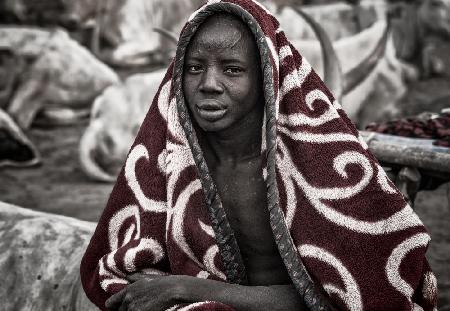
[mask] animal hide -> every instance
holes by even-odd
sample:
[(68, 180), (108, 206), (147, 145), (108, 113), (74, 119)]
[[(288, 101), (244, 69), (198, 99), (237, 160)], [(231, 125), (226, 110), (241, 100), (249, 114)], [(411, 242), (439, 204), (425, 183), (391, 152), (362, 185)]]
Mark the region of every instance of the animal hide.
[[(82, 283), (89, 298), (103, 310), (106, 298), (128, 286), (127, 275), (136, 272), (181, 274), (235, 283), (245, 284), (246, 273), (236, 240), (229, 224), (214, 182), (210, 175), (185, 104), (181, 83), (184, 51), (196, 28), (210, 15), (222, 10), (236, 15), (246, 23), (254, 34), (260, 53), (264, 80), (265, 114), (261, 152), (265, 164), (262, 173), (266, 181), (270, 222), (276, 243), (294, 285), (310, 310), (412, 310), (417, 303), (426, 311), (436, 308), (436, 280), (424, 256), (430, 237), (417, 216), (385, 174), (338, 103), (309, 64), (289, 42), (276, 19), (258, 3), (250, 0), (211, 1), (193, 14), (183, 30), (175, 58), (164, 78), (128, 156), (81, 264)], [(190, 310), (212, 310), (212, 302), (191, 306)]]

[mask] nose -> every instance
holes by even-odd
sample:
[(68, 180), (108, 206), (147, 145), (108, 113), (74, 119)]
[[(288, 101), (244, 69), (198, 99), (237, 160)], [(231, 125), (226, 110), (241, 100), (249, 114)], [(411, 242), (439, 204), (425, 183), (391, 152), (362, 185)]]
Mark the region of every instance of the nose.
[(223, 86), (220, 77), (220, 73), (218, 69), (217, 68), (209, 67), (203, 72), (199, 89), (201, 92), (208, 93), (219, 93), (223, 92)]

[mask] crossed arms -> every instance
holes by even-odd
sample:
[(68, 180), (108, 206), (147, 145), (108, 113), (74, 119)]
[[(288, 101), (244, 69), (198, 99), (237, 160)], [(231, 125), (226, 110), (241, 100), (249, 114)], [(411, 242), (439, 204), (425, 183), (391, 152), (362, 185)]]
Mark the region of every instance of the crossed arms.
[(223, 303), (237, 310), (259, 311), (270, 310), (307, 310), (296, 290), (293, 285), (251, 286), (246, 286), (205, 279), (183, 275), (169, 275), (165, 276), (157, 275), (146, 275), (137, 273), (127, 277), (131, 284), (109, 298), (106, 302), (106, 307), (110, 310), (128, 310), (132, 311), (143, 310), (165, 310), (177, 304), (184, 303), (191, 303), (205, 301), (214, 301)]

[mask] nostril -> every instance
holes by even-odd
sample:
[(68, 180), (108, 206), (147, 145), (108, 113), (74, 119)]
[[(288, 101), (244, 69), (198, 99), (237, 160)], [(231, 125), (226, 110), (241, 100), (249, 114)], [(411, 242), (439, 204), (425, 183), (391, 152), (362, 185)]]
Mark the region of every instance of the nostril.
[(114, 141), (110, 135), (106, 135), (104, 136), (104, 140), (103, 142), (105, 147), (108, 152), (113, 153), (114, 149), (115, 149), (115, 145)]

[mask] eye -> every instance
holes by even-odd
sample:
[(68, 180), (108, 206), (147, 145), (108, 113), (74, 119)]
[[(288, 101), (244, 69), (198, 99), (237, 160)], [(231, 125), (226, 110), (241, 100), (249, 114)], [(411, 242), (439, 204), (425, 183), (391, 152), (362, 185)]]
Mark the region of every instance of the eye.
[(228, 68), (227, 66), (224, 72), (231, 75), (237, 75), (243, 72), (244, 70), (243, 68), (236, 66), (229, 66)]
[(190, 73), (194, 74), (202, 72), (203, 69), (201, 65), (188, 65), (187, 68), (187, 72)]

